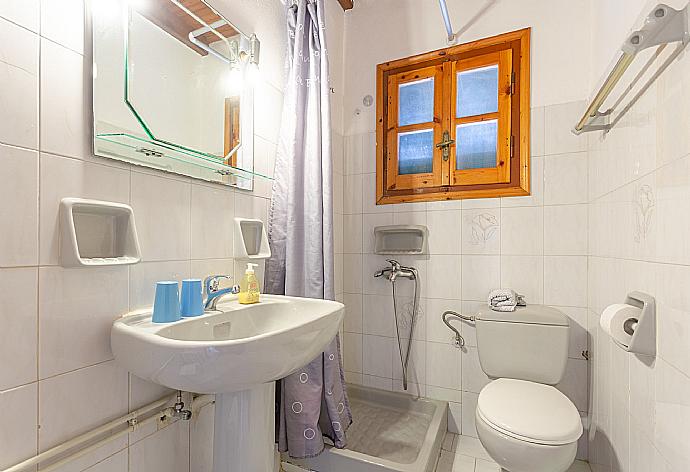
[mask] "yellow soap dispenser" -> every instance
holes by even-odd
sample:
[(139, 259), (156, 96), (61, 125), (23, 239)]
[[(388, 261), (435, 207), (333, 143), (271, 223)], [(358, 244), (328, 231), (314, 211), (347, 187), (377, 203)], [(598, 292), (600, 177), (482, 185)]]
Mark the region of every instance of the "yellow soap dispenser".
[(240, 283), (239, 303), (244, 304), (251, 304), (259, 302), (260, 293), (258, 280), (255, 275), (254, 267), (258, 267), (258, 264), (248, 263), (245, 274)]

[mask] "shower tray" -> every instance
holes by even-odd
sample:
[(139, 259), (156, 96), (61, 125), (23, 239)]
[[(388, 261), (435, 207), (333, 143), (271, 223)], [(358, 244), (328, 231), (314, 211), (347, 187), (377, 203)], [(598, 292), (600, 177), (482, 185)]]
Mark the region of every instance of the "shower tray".
[(322, 454), (314, 458), (300, 460), (290, 459), (290, 462), (308, 470), (320, 472), (433, 472), (447, 428), (447, 403), (425, 398), (416, 398), (406, 394), (353, 385), (348, 385), (348, 391), (354, 422), (347, 431), (348, 445), (344, 450), (328, 446)]

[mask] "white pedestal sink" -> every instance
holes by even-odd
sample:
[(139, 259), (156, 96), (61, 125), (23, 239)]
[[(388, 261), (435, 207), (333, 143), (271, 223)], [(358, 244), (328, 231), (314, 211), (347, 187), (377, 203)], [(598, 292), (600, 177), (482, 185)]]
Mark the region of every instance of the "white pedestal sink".
[(274, 470), (274, 381), (291, 373), (313, 360), (337, 334), (344, 312), (343, 305), (334, 301), (263, 295), (261, 303), (253, 305), (240, 305), (235, 296), (228, 296), (217, 305), (218, 311), (168, 324), (154, 324), (151, 320), (151, 310), (136, 312), (119, 319), (114, 323), (111, 334), (111, 344), (116, 361), (139, 377), (173, 389), (199, 393), (216, 393), (214, 445), (214, 472), (266, 472)]

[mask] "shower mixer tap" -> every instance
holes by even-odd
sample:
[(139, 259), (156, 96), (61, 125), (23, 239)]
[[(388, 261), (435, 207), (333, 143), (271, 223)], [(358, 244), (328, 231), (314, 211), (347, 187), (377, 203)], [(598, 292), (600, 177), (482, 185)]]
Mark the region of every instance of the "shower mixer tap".
[[(390, 266), (375, 272), (374, 278), (384, 277), (391, 282), (393, 303), (393, 312), (395, 320), (399, 351), (402, 369), (403, 388), (407, 391), (408, 385), (408, 373), (407, 371), (414, 328), (416, 319), (418, 315), (419, 295), (419, 286), (418, 273), (416, 268), (403, 266), (397, 261), (392, 259), (387, 259)], [(395, 282), (398, 277), (406, 278), (414, 282), (414, 293), (412, 311), (410, 315), (410, 325), (408, 341), (405, 350), (401, 340), (399, 316), (398, 307), (396, 300), (396, 286)]]
[(410, 267), (402, 266), (398, 261), (391, 259), (387, 259), (387, 262), (391, 264), (391, 267), (387, 267), (376, 272), (373, 276), (377, 278), (383, 276), (391, 282), (395, 282), (398, 277), (406, 278), (412, 280), (416, 280), (417, 276), (417, 271), (414, 267)]

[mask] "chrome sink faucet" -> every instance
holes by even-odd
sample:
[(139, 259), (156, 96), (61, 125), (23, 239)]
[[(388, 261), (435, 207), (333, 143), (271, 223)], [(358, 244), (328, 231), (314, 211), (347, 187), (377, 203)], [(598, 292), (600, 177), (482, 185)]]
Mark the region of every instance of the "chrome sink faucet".
[(229, 288), (219, 289), (221, 279), (232, 280), (233, 277), (229, 275), (213, 275), (206, 278), (204, 282), (204, 290), (206, 298), (204, 305), (206, 310), (216, 310), (216, 306), (221, 296), (230, 293), (234, 294), (239, 293), (239, 286), (235, 285)]

